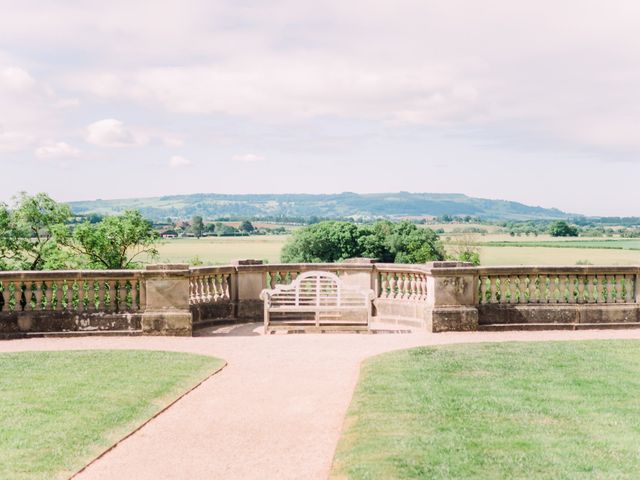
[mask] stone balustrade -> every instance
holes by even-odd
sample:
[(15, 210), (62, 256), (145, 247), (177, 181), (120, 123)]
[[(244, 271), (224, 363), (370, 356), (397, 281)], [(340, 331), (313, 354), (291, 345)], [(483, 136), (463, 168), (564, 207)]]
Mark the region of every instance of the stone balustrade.
[(87, 331), (102, 330), (136, 331), (140, 329), (140, 319), (146, 303), (146, 295), (142, 271), (137, 270), (92, 271), (0, 272), (0, 335), (30, 330), (35, 327), (39, 330), (70, 330), (83, 329)]
[(640, 267), (631, 266), (609, 267), (582, 266), (560, 267), (476, 267), (454, 262), (435, 262), (419, 265), (373, 263), (365, 258), (346, 262), (327, 264), (264, 264), (258, 261), (240, 261), (228, 266), (210, 267), (190, 267), (184, 264), (149, 265), (145, 270), (89, 271), (0, 272), (0, 337), (49, 334), (100, 333), (161, 335), (191, 335), (193, 329), (217, 322), (261, 321), (263, 313), (259, 296), (262, 289), (292, 282), (300, 273), (312, 270), (335, 272), (347, 285), (374, 290), (374, 321), (412, 326), (435, 332), (455, 330), (522, 328), (591, 328), (640, 326)]
[(479, 304), (598, 304), (633, 303), (635, 299), (637, 269), (633, 267), (588, 267), (580, 268), (554, 267), (527, 269), (511, 267), (498, 269), (479, 270)]

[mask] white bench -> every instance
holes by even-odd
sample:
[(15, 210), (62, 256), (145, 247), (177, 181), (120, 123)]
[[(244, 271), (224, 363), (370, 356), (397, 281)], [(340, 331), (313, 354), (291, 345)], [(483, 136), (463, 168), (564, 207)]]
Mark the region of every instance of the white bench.
[(367, 330), (371, 319), (374, 294), (372, 289), (366, 290), (344, 285), (343, 281), (334, 273), (321, 271), (310, 271), (300, 274), (290, 285), (278, 285), (273, 289), (266, 289), (261, 292), (260, 299), (264, 301), (264, 320), (265, 334), (276, 330)]

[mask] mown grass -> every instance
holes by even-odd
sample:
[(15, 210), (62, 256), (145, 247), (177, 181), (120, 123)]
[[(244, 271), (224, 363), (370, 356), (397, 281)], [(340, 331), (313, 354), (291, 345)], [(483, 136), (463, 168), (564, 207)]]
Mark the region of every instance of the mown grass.
[(0, 473), (0, 478), (14, 480), (64, 478), (83, 466), (102, 450), (146, 420), (174, 399), (223, 365), (223, 361), (212, 357), (180, 353), (145, 351), (67, 351), (61, 352), (0, 353)]
[(356, 479), (504, 479), (638, 479), (640, 468), (640, 341), (590, 341), (575, 342), (479, 344), (421, 348), (387, 354), (371, 359), (364, 364), (334, 461), (332, 477)]

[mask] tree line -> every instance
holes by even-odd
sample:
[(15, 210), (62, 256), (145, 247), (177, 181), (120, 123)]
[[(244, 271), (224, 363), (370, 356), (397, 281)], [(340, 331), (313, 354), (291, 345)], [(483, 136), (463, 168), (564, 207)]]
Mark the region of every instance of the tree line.
[(88, 218), (77, 224), (68, 205), (57, 203), (44, 192), (31, 196), (23, 192), (15, 197), (11, 205), (0, 203), (0, 270), (51, 270), (84, 268), (93, 269), (122, 269), (139, 267), (141, 258), (157, 256), (157, 243), (159, 236), (149, 221), (145, 220), (139, 212), (134, 210), (126, 211), (119, 215), (101, 217), (99, 221)]

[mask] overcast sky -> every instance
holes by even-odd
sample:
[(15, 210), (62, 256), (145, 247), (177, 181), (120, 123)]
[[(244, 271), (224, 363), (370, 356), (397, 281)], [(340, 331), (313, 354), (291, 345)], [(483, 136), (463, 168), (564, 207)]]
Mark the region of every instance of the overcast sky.
[(481, 197), (506, 199), (587, 214), (640, 215), (640, 4), (637, 0), (433, 1), (427, 0), (231, 1), (0, 1), (0, 200), (7, 200), (19, 190), (48, 192), (61, 201), (204, 192), (241, 193), (414, 191), (419, 192), (459, 192)]

